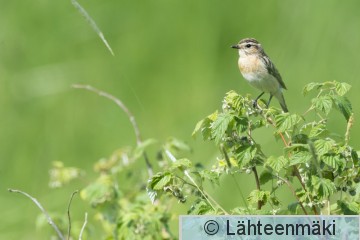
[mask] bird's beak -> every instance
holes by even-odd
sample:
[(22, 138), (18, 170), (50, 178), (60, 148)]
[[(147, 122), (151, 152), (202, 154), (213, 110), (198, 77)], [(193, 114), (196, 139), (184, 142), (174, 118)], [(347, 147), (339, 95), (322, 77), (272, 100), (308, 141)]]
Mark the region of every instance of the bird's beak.
[(231, 48), (238, 49), (240, 48), (238, 44), (234, 45), (232, 45)]

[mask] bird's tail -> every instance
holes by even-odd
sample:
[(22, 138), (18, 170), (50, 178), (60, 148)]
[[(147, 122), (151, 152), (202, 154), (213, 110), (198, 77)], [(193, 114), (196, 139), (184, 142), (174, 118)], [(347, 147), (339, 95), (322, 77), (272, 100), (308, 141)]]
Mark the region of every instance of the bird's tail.
[(277, 94), (274, 95), (278, 100), (283, 111), (285, 112), (289, 112), (284, 98), (282, 91), (278, 91)]

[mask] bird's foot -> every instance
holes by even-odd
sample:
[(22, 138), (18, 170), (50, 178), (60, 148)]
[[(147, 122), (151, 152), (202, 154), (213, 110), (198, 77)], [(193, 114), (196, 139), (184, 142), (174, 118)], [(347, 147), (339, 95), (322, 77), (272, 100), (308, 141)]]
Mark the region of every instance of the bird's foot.
[(253, 102), (253, 108), (258, 108), (258, 106), (257, 99), (255, 100), (253, 100), (252, 104)]

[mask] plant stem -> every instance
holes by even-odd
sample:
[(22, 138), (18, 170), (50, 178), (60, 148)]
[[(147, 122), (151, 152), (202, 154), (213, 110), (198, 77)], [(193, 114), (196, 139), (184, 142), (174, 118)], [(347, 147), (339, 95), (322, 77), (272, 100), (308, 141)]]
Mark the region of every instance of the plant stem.
[(78, 190), (77, 190), (73, 192), (71, 196), (69, 201), (67, 210), (68, 220), (68, 231), (67, 238), (68, 240), (70, 239), (71, 229), (71, 223), (70, 208), (74, 195), (78, 193)]
[[(133, 127), (135, 134), (137, 145), (138, 146), (142, 145), (142, 141), (141, 134), (134, 116), (127, 107), (121, 100), (110, 94), (101, 90), (95, 88), (89, 85), (86, 85), (76, 84), (71, 87), (78, 89), (84, 89), (95, 93), (112, 101), (122, 109), (128, 117)], [(148, 172), (150, 178), (153, 174), (152, 166), (149, 160), (145, 151), (144, 151), (143, 155), (146, 165)]]
[(52, 219), (48, 213), (43, 207), (37, 200), (37, 199), (33, 197), (27, 193), (19, 190), (13, 189), (8, 189), (9, 192), (14, 193), (18, 193), (23, 195), (30, 199), (31, 201), (35, 203), (35, 204), (41, 211), (46, 217), (46, 218), (48, 222), (54, 229), (58, 235), (58, 236), (61, 240), (65, 240), (65, 238), (57, 226)]
[[(260, 187), (260, 183), (256, 167), (255, 165), (252, 169), (253, 170), (256, 182), (257, 190), (260, 191), (261, 191)], [(260, 199), (258, 202), (258, 210), (260, 210), (263, 204), (263, 203)]]

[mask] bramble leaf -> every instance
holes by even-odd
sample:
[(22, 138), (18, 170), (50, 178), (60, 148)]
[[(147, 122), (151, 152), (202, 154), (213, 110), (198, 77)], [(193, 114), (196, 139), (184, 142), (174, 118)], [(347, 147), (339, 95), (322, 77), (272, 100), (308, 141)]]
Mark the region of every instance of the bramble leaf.
[(310, 83), (309, 83), (304, 87), (302, 93), (303, 91), (303, 95), (305, 95), (309, 92), (315, 88), (318, 88), (324, 85), (325, 84), (321, 83), (312, 82)]
[(262, 203), (262, 205), (266, 204), (267, 201), (270, 197), (270, 192), (268, 191), (262, 191), (255, 189), (257, 190), (254, 190), (250, 193), (248, 198), (247, 199), (250, 203), (255, 204), (259, 202), (260, 200)]
[(216, 143), (219, 144), (222, 139), (225, 135), (226, 130), (228, 129), (229, 125), (232, 121), (234, 118), (235, 117), (231, 114), (224, 113), (220, 113), (217, 117), (215, 121), (211, 124), (211, 133), (214, 138)]
[(259, 178), (260, 184), (262, 185), (266, 184), (266, 183), (274, 178), (273, 174), (266, 170), (264, 170), (261, 174)]
[(332, 108), (332, 104), (333, 102), (330, 96), (326, 95), (322, 96), (315, 98), (312, 99), (312, 106), (316, 109), (323, 112), (327, 115), (329, 114)]
[(302, 118), (298, 115), (296, 114), (282, 113), (284, 114), (279, 114), (275, 116), (275, 121), (278, 132), (284, 132), (293, 128), (301, 119)]
[(352, 107), (350, 102), (346, 97), (342, 96), (339, 96), (335, 95), (331, 97), (337, 109), (340, 111), (347, 121), (348, 121), (352, 113)]
[(282, 169), (287, 165), (288, 165), (288, 159), (283, 156), (277, 157), (270, 156), (266, 161), (265, 164), (266, 165), (270, 167), (277, 172), (278, 172)]
[(336, 189), (335, 185), (331, 180), (317, 177), (313, 175), (311, 179), (311, 183), (314, 189), (313, 190), (313, 194), (318, 196), (321, 198), (326, 198), (335, 193)]
[(288, 165), (292, 166), (297, 164), (308, 163), (311, 161), (312, 157), (311, 153), (307, 151), (300, 151), (293, 153), (290, 157), (290, 164)]
[(351, 88), (352, 86), (350, 84), (343, 82), (336, 82), (335, 84), (335, 88), (338, 95), (342, 96), (346, 94)]

